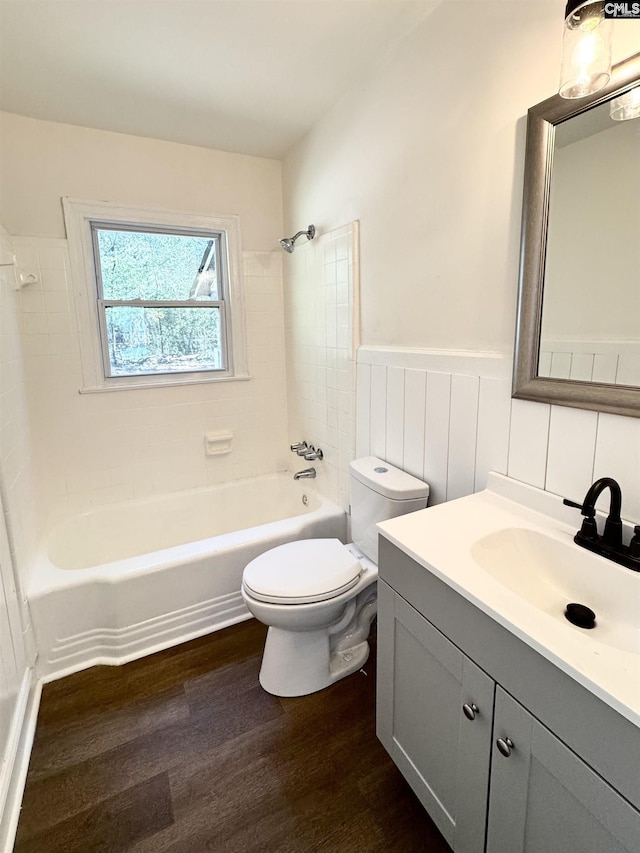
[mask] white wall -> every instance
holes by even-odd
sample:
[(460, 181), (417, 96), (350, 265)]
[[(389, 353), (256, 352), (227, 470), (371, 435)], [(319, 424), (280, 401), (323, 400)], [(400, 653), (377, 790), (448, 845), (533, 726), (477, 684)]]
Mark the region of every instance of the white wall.
[(277, 160), (235, 154), (151, 139), (32, 119), (5, 112), (0, 114), (1, 145), (0, 150), (0, 220), (12, 236), (66, 237), (60, 200), (62, 196), (91, 200), (106, 200), (133, 206), (138, 205), (212, 214), (236, 214), (240, 216), (244, 247), (253, 250), (271, 250), (282, 235), (281, 165)]
[[(33, 447), (43, 516), (168, 491), (192, 488), (283, 469), (288, 464), (284, 327), (282, 293), (282, 254), (276, 243), (282, 232), (280, 164), (273, 161), (40, 121), (3, 114), (0, 171), (3, 184), (2, 207), (9, 229), (13, 232), (18, 268), (36, 274), (38, 281), (23, 288), (18, 295), (25, 357), (26, 383), (33, 430)], [(72, 299), (69, 261), (60, 197), (68, 196), (215, 214), (239, 213), (243, 247), (250, 380), (243, 381), (82, 394), (77, 325)], [(205, 457), (205, 431), (227, 429), (235, 435), (230, 456)]]
[(315, 222), (320, 231), (357, 218), (361, 222), (362, 339), (365, 344), (509, 351), (512, 345), (515, 311), (526, 109), (549, 94), (557, 84), (561, 38), (562, 8), (559, 2), (484, 2), (453, 2), (445, 1), (411, 33), (388, 62), (341, 101), (285, 159), (283, 173), (287, 227), (295, 229), (297, 223)]
[(571, 144), (555, 148), (549, 212), (549, 227), (545, 274), (545, 295), (542, 323), (542, 340), (598, 342), (617, 341), (640, 342), (640, 250), (637, 237), (640, 226), (640, 121), (610, 122), (608, 128)]
[[(564, 5), (563, 0), (514, 0), (510, 2), (446, 0), (400, 44), (398, 51), (372, 76), (344, 97), (285, 159), (283, 174), (287, 228), (313, 221), (321, 231), (348, 219), (360, 220), (361, 341), (379, 354), (360, 353), (357, 390), (356, 453), (375, 452), (432, 482), (435, 500), (451, 499), (482, 487), (489, 467), (558, 493), (581, 497), (594, 476), (607, 473), (620, 478), (625, 492), (625, 512), (636, 521), (640, 516), (640, 420), (510, 401), (510, 375), (515, 323), (526, 120), (526, 109), (557, 91)], [(640, 49), (640, 30), (621, 21), (615, 32), (616, 60)], [(502, 373), (496, 374), (496, 359), (485, 355), (465, 372), (455, 351), (503, 355)], [(424, 354), (424, 350), (443, 350), (441, 355)]]

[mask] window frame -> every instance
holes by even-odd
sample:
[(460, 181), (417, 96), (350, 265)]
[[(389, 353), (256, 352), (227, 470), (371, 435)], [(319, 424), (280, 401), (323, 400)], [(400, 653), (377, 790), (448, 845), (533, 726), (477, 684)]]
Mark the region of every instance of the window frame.
[[(78, 328), (82, 374), (80, 393), (248, 379), (244, 300), (240, 243), (239, 216), (206, 216), (201, 214), (148, 208), (126, 207), (108, 202), (94, 202), (63, 198), (62, 202), (69, 246), (74, 299)], [(110, 374), (110, 361), (106, 331), (105, 307), (110, 303), (125, 304), (122, 300), (104, 299), (101, 282), (99, 256), (97, 252), (97, 231), (101, 228), (205, 236), (211, 236), (220, 241), (219, 300), (176, 302), (174, 307), (187, 307), (196, 310), (200, 307), (219, 307), (221, 326), (224, 368), (197, 371), (156, 373), (122, 376)], [(144, 307), (151, 305), (152, 300), (137, 300), (128, 304)], [(155, 303), (160, 307), (173, 307), (174, 303), (167, 300)]]

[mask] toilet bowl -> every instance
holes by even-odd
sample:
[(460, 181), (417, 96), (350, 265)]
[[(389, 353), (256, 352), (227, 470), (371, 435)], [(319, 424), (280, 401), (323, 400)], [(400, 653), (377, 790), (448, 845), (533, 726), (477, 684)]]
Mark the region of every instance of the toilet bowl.
[[(260, 683), (267, 692), (280, 696), (301, 696), (317, 691), (360, 669), (367, 660), (369, 653), (368, 635), (377, 607), (376, 584), (378, 568), (353, 545), (343, 545), (338, 539), (309, 539), (280, 546), (258, 557), (247, 566), (243, 575), (242, 596), (249, 610), (259, 621), (269, 626), (260, 673)], [(284, 589), (279, 570), (283, 561), (289, 565), (297, 559), (305, 582)]]
[(318, 691), (360, 669), (368, 658), (370, 625), (377, 612), (377, 522), (426, 507), (429, 486), (374, 456), (351, 462), (351, 498), (353, 543), (345, 545), (336, 539), (313, 539), (296, 541), (271, 549), (249, 563), (243, 573), (242, 596), (250, 612), (268, 627), (259, 682), (267, 692), (284, 697), (301, 696)]

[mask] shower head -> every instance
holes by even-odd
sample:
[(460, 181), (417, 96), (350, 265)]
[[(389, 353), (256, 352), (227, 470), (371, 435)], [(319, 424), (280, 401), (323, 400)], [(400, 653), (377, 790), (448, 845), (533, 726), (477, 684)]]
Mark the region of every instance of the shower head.
[(291, 253), (293, 252), (296, 240), (302, 235), (306, 236), (308, 240), (312, 240), (315, 236), (316, 231), (314, 225), (310, 225), (306, 231), (299, 231), (291, 238), (284, 238), (279, 241), (281, 246), (286, 252)]

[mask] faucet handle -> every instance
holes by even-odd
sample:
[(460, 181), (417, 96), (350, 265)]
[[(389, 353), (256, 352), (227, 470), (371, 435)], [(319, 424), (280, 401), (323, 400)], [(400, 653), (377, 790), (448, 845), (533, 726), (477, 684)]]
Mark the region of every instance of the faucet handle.
[(563, 504), (570, 507), (578, 509), (583, 510), (583, 504), (576, 502), (566, 498), (563, 499)]
[(598, 535), (597, 527), (595, 517), (595, 507), (581, 504), (565, 498), (563, 504), (580, 510), (585, 517), (582, 523), (579, 536), (589, 539), (596, 539)]
[(297, 453), (303, 449), (306, 451), (307, 447), (306, 441), (301, 441), (290, 445), (291, 452)]

